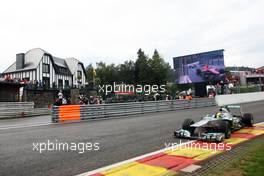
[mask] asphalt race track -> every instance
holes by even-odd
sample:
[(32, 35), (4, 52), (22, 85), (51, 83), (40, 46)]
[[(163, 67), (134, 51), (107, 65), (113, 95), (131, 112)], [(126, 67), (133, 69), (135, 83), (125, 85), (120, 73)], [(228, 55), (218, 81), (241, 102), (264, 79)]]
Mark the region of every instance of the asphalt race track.
[[(175, 142), (179, 143), (179, 139), (173, 138), (172, 133), (175, 128), (180, 128), (184, 119), (190, 117), (197, 120), (202, 116), (217, 111), (218, 107), (209, 107), (196, 109), (182, 110), (137, 116), (114, 118), (107, 120), (97, 120), (78, 123), (58, 124), (50, 124), (50, 118), (46, 116), (26, 119), (4, 120), (0, 120), (0, 175), (56, 175), (75, 175), (92, 170), (154, 151), (158, 150), (165, 147), (165, 143)], [(100, 151), (87, 151), (81, 155), (75, 151), (45, 151), (41, 153), (33, 150), (33, 142), (46, 142), (47, 140), (54, 141), (81, 143), (85, 142), (100, 143)], [(256, 123), (264, 121), (264, 102), (256, 102), (243, 105), (243, 112), (253, 112)]]

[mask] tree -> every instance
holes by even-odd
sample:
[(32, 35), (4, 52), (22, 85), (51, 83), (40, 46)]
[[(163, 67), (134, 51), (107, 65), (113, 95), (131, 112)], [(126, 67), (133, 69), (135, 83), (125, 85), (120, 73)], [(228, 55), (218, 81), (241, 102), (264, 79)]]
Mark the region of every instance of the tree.
[(97, 65), (96, 72), (98, 79), (99, 77), (100, 83), (101, 84), (113, 84), (113, 82), (117, 82), (119, 81), (118, 76), (118, 69), (115, 65), (115, 64), (106, 65), (104, 62), (100, 62), (95, 64)]
[(166, 63), (162, 57), (160, 55), (157, 50), (155, 50), (153, 55), (151, 59), (150, 58), (149, 63), (151, 70), (151, 72), (150, 70), (152, 76), (150, 77), (151, 83), (152, 84), (160, 85), (162, 84), (166, 84), (170, 79), (171, 73), (171, 69), (169, 63)]
[(150, 69), (148, 61), (149, 60), (147, 56), (145, 54), (140, 48), (137, 53), (138, 57), (135, 63), (135, 83), (140, 84), (148, 84), (150, 83), (149, 79), (150, 75), (149, 70), (150, 72)]
[(89, 64), (86, 68), (86, 72), (88, 77), (88, 81), (87, 79), (88, 83), (92, 83), (93, 81), (93, 77), (94, 77), (93, 73), (94, 67), (93, 68), (92, 64)]
[(94, 69), (91, 63), (86, 67), (86, 71), (88, 76), (89, 83), (94, 81), (98, 84), (113, 84), (113, 82), (120, 83), (122, 82), (126, 84), (143, 84), (141, 85), (149, 84), (153, 84), (158, 85), (165, 84), (169, 81), (171, 81), (172, 73), (173, 73), (168, 63), (167, 64), (160, 55), (156, 49), (152, 57), (153, 58), (149, 58), (140, 48), (137, 53), (138, 56), (135, 62), (131, 60), (126, 61), (122, 64), (117, 65), (113, 64), (108, 65), (104, 62), (100, 62), (96, 63), (96, 76), (94, 80)]
[(125, 83), (128, 84), (134, 84), (135, 82), (135, 63), (133, 61), (129, 60), (130, 61), (125, 61), (124, 64), (121, 64), (118, 66), (119, 70), (118, 69), (119, 74), (117, 75), (119, 75), (119, 79), (120, 81)]

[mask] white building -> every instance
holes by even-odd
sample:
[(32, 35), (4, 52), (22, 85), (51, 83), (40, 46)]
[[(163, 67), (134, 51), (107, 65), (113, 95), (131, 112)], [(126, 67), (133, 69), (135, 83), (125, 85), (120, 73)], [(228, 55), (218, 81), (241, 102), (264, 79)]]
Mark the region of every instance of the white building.
[(87, 77), (83, 63), (78, 60), (74, 58), (69, 58), (63, 59), (53, 56), (49, 53), (40, 48), (32, 49), (25, 53), (20, 53), (16, 55), (16, 61), (8, 68), (3, 72), (3, 76), (8, 76), (12, 79), (23, 79), (32, 82), (37, 82), (50, 87), (54, 87), (55, 84), (57, 88), (62, 88), (76, 86), (84, 86), (87, 82)]

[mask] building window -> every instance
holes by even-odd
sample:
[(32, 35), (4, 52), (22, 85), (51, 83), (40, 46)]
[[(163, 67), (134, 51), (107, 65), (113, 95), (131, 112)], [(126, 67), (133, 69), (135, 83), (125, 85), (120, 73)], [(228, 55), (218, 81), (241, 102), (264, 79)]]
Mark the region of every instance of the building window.
[(77, 78), (79, 81), (82, 77), (82, 71), (77, 71)]
[(50, 88), (50, 78), (48, 77), (43, 77), (43, 87), (46, 88)]
[(60, 89), (63, 88), (63, 81), (64, 80), (60, 79), (58, 81), (58, 86)]
[(49, 64), (43, 63), (43, 68), (42, 66), (43, 72), (44, 73), (50, 73), (50, 65)]
[(64, 86), (66, 87), (64, 88), (69, 88), (69, 80), (65, 80)]

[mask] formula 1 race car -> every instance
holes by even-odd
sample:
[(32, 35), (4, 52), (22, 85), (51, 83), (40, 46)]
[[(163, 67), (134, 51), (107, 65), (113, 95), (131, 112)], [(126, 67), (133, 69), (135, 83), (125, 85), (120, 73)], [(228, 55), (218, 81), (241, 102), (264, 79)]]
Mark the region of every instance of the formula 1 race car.
[(207, 115), (199, 121), (195, 123), (192, 119), (186, 119), (182, 125), (182, 129), (176, 130), (174, 132), (174, 136), (179, 138), (196, 139), (205, 141), (216, 142), (221, 142), (225, 139), (230, 138), (231, 133), (244, 127), (250, 127), (254, 125), (253, 115), (250, 113), (242, 113), (241, 106), (237, 105), (228, 105), (220, 108), (219, 112), (211, 115)]
[(225, 71), (224, 69), (220, 69), (220, 70), (216, 68), (212, 67), (210, 67), (207, 65), (206, 65), (200, 69), (197, 69), (196, 74), (200, 76), (205, 80), (207, 81), (211, 81), (217, 79), (217, 78), (219, 79), (224, 76)]

